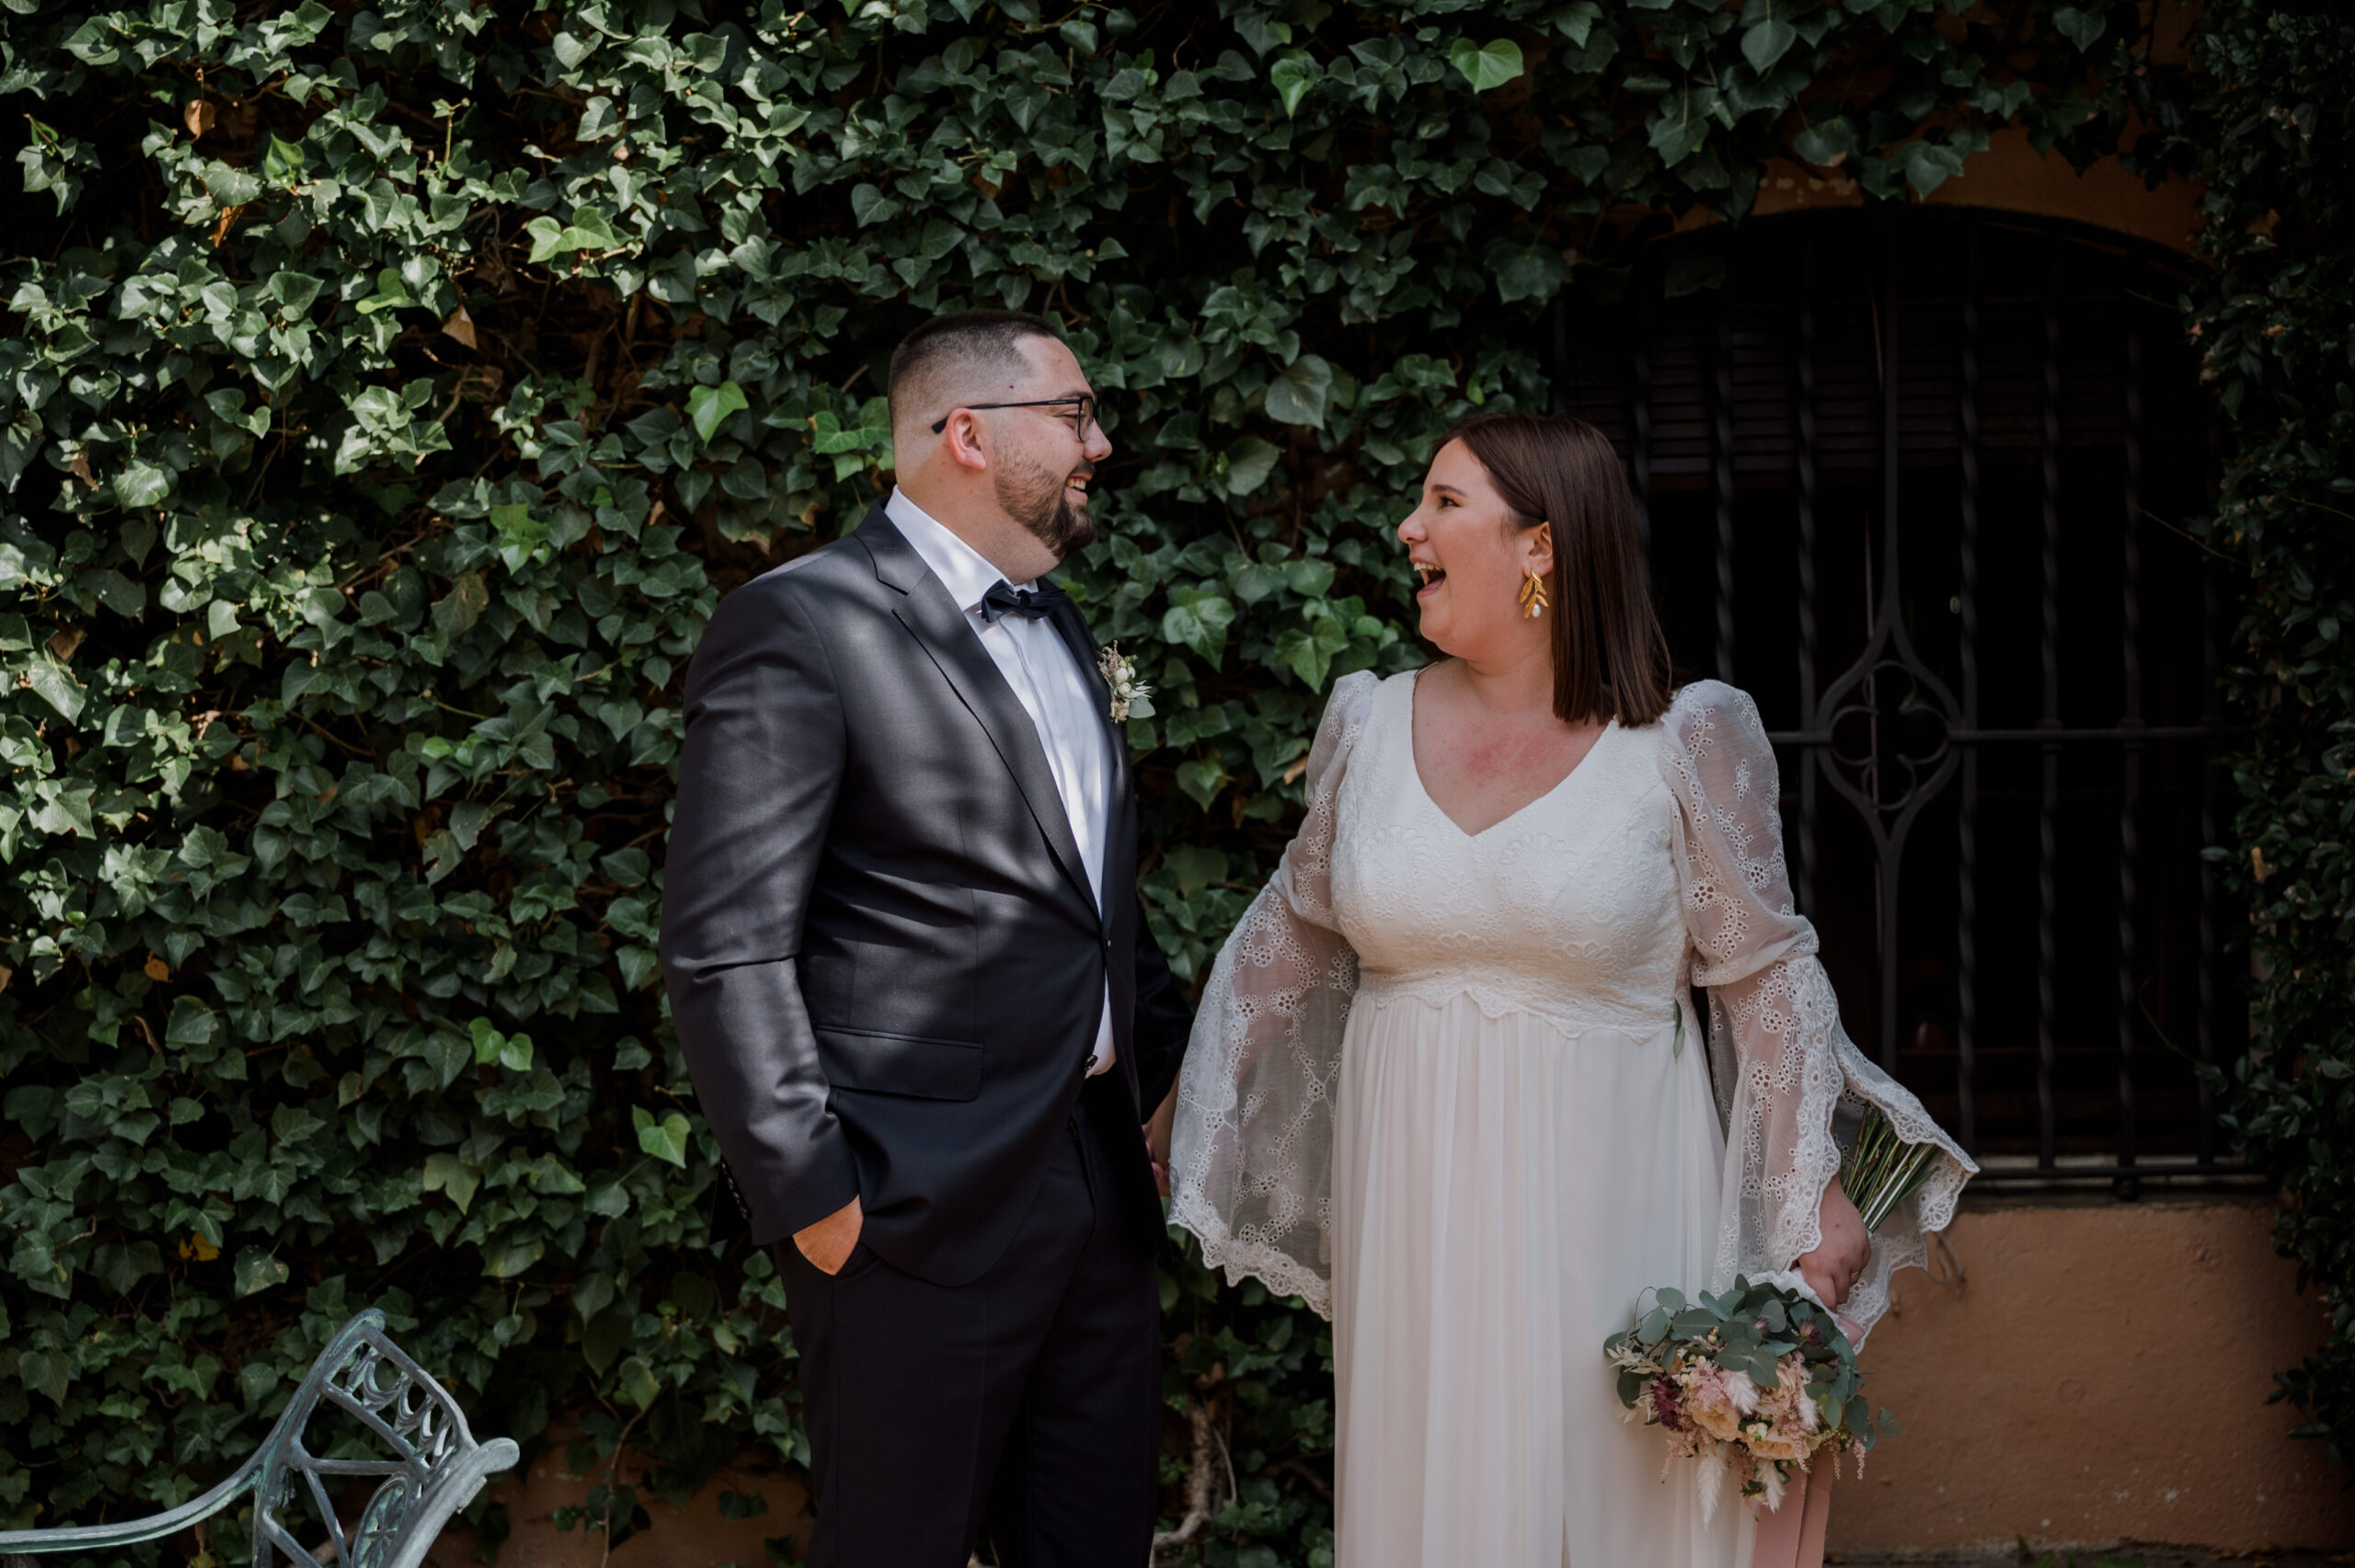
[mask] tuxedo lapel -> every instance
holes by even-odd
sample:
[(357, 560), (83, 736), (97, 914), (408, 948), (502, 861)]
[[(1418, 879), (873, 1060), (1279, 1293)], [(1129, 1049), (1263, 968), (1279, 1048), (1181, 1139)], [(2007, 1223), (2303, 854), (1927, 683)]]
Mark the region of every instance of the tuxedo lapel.
[(874, 559), (878, 578), (904, 596), (893, 611), (981, 725), (1017, 784), (1064, 876), (1095, 911), (1098, 902), (1087, 887), (1085, 867), (1040, 737), (1028, 713), (972, 630), (965, 613), (879, 506), (872, 511), (856, 536)]

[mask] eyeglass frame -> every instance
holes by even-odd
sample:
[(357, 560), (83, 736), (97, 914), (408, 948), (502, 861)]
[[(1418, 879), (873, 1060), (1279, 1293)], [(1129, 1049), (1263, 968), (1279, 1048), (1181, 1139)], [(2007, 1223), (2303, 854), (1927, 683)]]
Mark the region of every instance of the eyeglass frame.
[(931, 427), (933, 434), (942, 434), (951, 418), (959, 410), (977, 411), (1014, 408), (1078, 406), (1079, 419), (1076, 434), (1084, 442), (1088, 429), (1092, 426), (1100, 429), (1097, 416), (1101, 403), (1095, 394), (1078, 394), (1049, 399), (977, 404), (961, 404), (954, 406)]

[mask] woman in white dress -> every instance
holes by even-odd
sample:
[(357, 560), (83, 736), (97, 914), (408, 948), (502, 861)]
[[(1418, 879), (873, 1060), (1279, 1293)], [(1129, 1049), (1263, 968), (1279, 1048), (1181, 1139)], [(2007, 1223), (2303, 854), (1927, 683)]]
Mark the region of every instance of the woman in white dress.
[[(1444, 444), (1399, 535), (1420, 575), (1421, 633), (1448, 658), (1412, 674), (1338, 681), (1309, 760), (1305, 822), (1223, 950), (1206, 990), (1180, 1086), (1171, 1167), (1173, 1214), (1231, 1279), (1252, 1274), (1334, 1320), (1338, 1367), (1338, 1568), (1742, 1568), (1754, 1525), (1738, 1503), (1705, 1520), (1690, 1463), (1663, 1471), (1661, 1435), (1625, 1423), (1601, 1349), (1648, 1287), (1711, 1288), (1792, 1267), (1865, 1330), (1887, 1305), (1890, 1270), (1922, 1258), (1924, 1233), (1946, 1224), (1970, 1164), (1914, 1101), (1851, 1045), (1784, 873), (1774, 756), (1751, 700), (1715, 681), (1673, 689), (1625, 476), (1605, 439), (1577, 419), (1506, 415), (1471, 420)], [(1839, 1185), (1835, 1122), (1878, 1104), (1903, 1137), (1947, 1150), (1927, 1187), (1870, 1238)], [(1694, 987), (1706, 988), (1709, 1028), (1694, 1014)]]

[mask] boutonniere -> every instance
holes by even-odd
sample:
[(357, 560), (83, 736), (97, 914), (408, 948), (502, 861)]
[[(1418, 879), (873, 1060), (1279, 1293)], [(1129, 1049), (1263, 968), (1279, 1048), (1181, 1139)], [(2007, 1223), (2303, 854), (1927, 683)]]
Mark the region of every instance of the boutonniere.
[(1144, 718), (1153, 716), (1155, 710), (1150, 699), (1152, 688), (1138, 680), (1134, 662), (1123, 656), (1115, 643), (1103, 649), (1099, 660), (1099, 670), (1110, 690), (1109, 715), (1114, 723), (1126, 723), (1131, 717)]

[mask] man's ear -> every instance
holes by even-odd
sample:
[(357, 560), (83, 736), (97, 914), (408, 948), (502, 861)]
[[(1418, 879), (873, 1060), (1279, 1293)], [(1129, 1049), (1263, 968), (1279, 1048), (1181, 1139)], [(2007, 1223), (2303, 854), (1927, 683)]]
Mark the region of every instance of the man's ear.
[(979, 473), (986, 471), (991, 467), (991, 457), (985, 443), (985, 428), (976, 413), (969, 409), (957, 409), (950, 414), (941, 439), (943, 449), (956, 465)]

